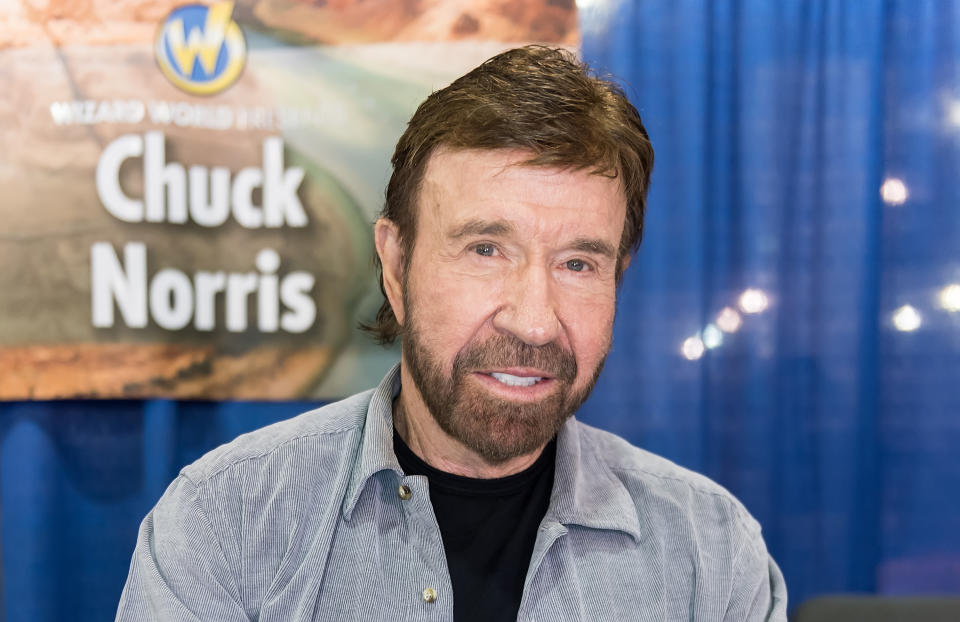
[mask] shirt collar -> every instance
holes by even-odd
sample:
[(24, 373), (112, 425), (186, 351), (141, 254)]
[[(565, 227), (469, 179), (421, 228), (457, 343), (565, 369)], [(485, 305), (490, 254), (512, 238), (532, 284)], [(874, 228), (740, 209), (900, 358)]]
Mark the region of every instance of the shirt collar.
[(400, 392), (400, 366), (398, 362), (387, 374), (374, 391), (368, 406), (357, 456), (344, 499), (343, 512), (345, 519), (349, 520), (353, 510), (369, 478), (382, 470), (394, 470), (401, 478), (403, 474), (393, 449), (393, 425), (392, 406), (393, 400)]
[(572, 416), (564, 425), (558, 435), (556, 470), (551, 500), (545, 518), (566, 525), (577, 525), (595, 529), (616, 530), (627, 533), (637, 541), (641, 539), (639, 519), (635, 501), (621, 480), (604, 459), (599, 449), (593, 445), (583, 426)]
[[(558, 436), (554, 484), (550, 502), (545, 518), (566, 525), (574, 524), (590, 528), (623, 531), (639, 541), (640, 529), (636, 506), (628, 490), (595, 448), (579, 423), (572, 416), (563, 426)], [(400, 392), (400, 366), (398, 362), (387, 374), (372, 394), (367, 411), (359, 449), (343, 503), (343, 515), (348, 520), (369, 478), (383, 470), (392, 470), (401, 478), (403, 474), (393, 449), (393, 430), (392, 401)]]

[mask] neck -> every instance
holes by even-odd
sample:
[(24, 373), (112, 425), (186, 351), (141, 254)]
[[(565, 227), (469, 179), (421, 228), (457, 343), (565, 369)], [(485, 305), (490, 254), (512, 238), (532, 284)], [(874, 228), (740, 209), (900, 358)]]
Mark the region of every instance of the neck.
[(500, 463), (491, 463), (456, 439), (447, 434), (438, 424), (427, 408), (416, 386), (407, 373), (405, 366), (401, 366), (401, 393), (393, 400), (393, 422), (398, 434), (414, 453), (432, 467), (451, 474), (480, 479), (491, 479), (505, 477), (520, 472), (532, 465), (543, 451), (545, 445), (528, 454), (516, 457)]

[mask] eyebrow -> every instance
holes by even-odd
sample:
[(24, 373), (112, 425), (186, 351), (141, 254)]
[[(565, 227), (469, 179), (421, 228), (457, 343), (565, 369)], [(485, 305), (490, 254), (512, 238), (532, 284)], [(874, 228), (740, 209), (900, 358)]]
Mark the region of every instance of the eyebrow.
[[(453, 240), (476, 235), (487, 236), (507, 236), (515, 233), (515, 228), (513, 224), (505, 220), (488, 221), (476, 219), (472, 219), (450, 230), (448, 237)], [(617, 258), (617, 250), (608, 242), (602, 239), (581, 237), (574, 240), (567, 248), (612, 259)]]
[(603, 256), (607, 258), (614, 259), (617, 255), (616, 249), (608, 242), (604, 240), (595, 238), (577, 238), (569, 247), (582, 252)]
[(515, 229), (513, 225), (507, 221), (503, 220), (487, 221), (476, 219), (472, 219), (453, 229), (448, 233), (448, 237), (452, 239), (458, 239), (469, 236), (476, 235), (502, 236), (514, 233)]

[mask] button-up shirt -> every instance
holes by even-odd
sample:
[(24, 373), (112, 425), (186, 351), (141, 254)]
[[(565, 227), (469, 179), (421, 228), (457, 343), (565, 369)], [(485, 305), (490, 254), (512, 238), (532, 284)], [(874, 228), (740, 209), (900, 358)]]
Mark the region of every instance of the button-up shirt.
[[(185, 467), (142, 523), (116, 620), (121, 621), (169, 620), (174, 621), (452, 621), (454, 600), (440, 532), (431, 506), (426, 476), (405, 476), (393, 451), (392, 399), (400, 390), (399, 367), (394, 368), (377, 388), (240, 437)], [(526, 576), (518, 619), (524, 621), (733, 621), (786, 620), (786, 592), (781, 573), (767, 552), (757, 523), (729, 492), (711, 481), (571, 417), (558, 435), (555, 477), (549, 506), (540, 527)]]

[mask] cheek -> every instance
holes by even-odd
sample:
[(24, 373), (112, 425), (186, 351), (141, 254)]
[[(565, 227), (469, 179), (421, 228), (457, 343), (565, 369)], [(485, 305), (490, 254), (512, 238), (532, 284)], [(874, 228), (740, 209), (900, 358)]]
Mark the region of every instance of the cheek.
[(593, 369), (606, 354), (610, 346), (615, 309), (615, 297), (611, 295), (592, 298), (589, 302), (581, 301), (576, 305), (567, 306), (566, 318), (564, 322), (574, 352), (582, 372), (592, 372)]
[(496, 309), (497, 293), (488, 285), (481, 287), (475, 283), (440, 269), (426, 269), (409, 283), (409, 301), (422, 342), (441, 358), (445, 368), (452, 367), (452, 360), (464, 346), (479, 335)]

